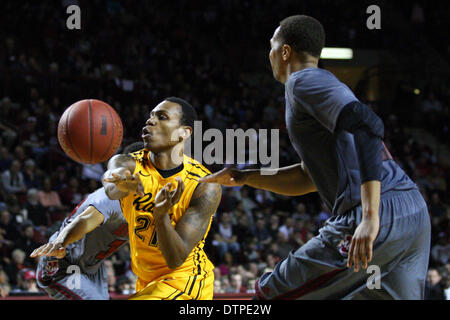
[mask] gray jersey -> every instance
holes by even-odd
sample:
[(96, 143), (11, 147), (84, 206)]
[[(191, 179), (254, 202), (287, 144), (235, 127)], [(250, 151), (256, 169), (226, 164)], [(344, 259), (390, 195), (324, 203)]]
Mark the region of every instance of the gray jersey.
[(94, 275), (96, 273), (105, 259), (115, 252), (128, 241), (128, 225), (123, 215), (119, 200), (110, 200), (105, 193), (104, 188), (100, 188), (87, 197), (76, 207), (71, 215), (64, 220), (59, 231), (52, 235), (51, 240), (57, 237), (60, 231), (71, 222), (89, 206), (93, 206), (104, 215), (104, 220), (102, 224), (78, 241), (66, 247), (67, 254), (65, 258), (69, 263), (79, 265), (83, 273)]
[[(320, 68), (307, 68), (291, 74), (286, 84), (286, 124), (290, 139), (295, 149), (305, 165), (325, 204), (329, 207), (333, 214), (341, 214), (360, 204), (360, 189), (361, 185), (358, 158), (352, 134), (335, 128), (340, 113), (345, 105), (358, 100), (350, 89), (336, 78), (332, 73)], [(384, 145), (382, 153), (383, 159), (382, 165), (381, 194), (393, 190), (400, 191), (418, 188), (392, 158)]]

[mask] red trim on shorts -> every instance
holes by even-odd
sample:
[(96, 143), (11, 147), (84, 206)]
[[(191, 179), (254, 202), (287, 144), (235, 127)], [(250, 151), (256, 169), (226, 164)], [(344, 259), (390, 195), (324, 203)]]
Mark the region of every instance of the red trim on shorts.
[[(84, 299), (72, 291), (58, 283), (54, 281), (51, 281), (47, 286), (57, 291), (63, 295), (67, 298), (71, 300), (82, 300)], [(45, 285), (44, 281), (43, 283), (42, 281), (42, 277), (43, 269), (41, 268), (38, 274), (38, 278), (40, 282)]]
[(255, 283), (255, 291), (257, 298), (261, 299), (262, 300), (266, 300), (266, 298), (262, 295), (261, 290), (259, 284), (259, 280), (261, 279), (258, 279)]
[(52, 282), (49, 286), (51, 288), (56, 290), (67, 297), (71, 300), (83, 300), (82, 298), (72, 291), (70, 290), (66, 287), (56, 282)]
[[(346, 269), (336, 269), (322, 275), (313, 279), (308, 281), (299, 287), (297, 288), (282, 294), (270, 299), (274, 300), (294, 300), (299, 298), (315, 290), (322, 285), (331, 279), (339, 273)], [(263, 295), (261, 289), (259, 285), (259, 279), (255, 285), (256, 292), (258, 297), (262, 299), (267, 299)]]
[(75, 298), (71, 296), (63, 290), (59, 288), (53, 284), (49, 284), (48, 287), (57, 291), (63, 295), (70, 300), (75, 300)]

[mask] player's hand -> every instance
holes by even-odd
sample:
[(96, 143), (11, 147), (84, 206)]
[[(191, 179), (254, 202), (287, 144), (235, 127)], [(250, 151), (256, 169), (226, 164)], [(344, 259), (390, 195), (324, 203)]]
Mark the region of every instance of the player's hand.
[(109, 176), (102, 179), (106, 182), (114, 183), (119, 191), (126, 193), (130, 193), (131, 192), (140, 196), (144, 196), (144, 188), (139, 176), (139, 173), (133, 175), (128, 169), (124, 168), (116, 168), (118, 169), (111, 170)]
[(50, 242), (34, 250), (30, 255), (31, 258), (39, 257), (44, 255), (49, 256), (53, 256), (59, 259), (64, 258), (66, 254), (66, 250), (64, 246), (61, 243), (57, 242)]
[(351, 241), (350, 247), (348, 255), (348, 261), (347, 265), (349, 268), (354, 264), (354, 271), (358, 273), (360, 264), (361, 262), (363, 269), (367, 269), (368, 263), (372, 260), (373, 252), (373, 244), (378, 234), (379, 230), (379, 215), (375, 215), (370, 218), (363, 218), (361, 222), (356, 229)]
[(180, 199), (183, 192), (184, 192), (185, 186), (181, 178), (177, 176), (176, 180), (178, 184), (174, 190), (170, 190), (173, 186), (172, 182), (167, 183), (157, 194), (155, 198), (155, 206), (153, 211), (153, 215), (158, 218), (167, 213), (173, 205), (175, 205)]
[(247, 177), (244, 171), (232, 168), (225, 168), (213, 174), (200, 178), (199, 181), (201, 183), (215, 183), (220, 184), (226, 186), (240, 186), (244, 185)]

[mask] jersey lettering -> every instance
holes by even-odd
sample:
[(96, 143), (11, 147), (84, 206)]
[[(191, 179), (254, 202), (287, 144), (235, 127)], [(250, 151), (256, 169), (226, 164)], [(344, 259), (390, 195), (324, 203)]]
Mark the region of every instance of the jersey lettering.
[(135, 205), (135, 210), (138, 211), (153, 212), (154, 203), (155, 202), (151, 201), (152, 197), (152, 193), (146, 193), (144, 196), (136, 198), (133, 202), (134, 207)]
[(138, 225), (134, 228), (134, 232), (137, 237), (143, 241), (145, 241), (145, 236), (140, 233), (148, 229), (150, 225), (150, 220), (148, 216), (140, 215), (138, 216), (137, 216), (135, 220)]

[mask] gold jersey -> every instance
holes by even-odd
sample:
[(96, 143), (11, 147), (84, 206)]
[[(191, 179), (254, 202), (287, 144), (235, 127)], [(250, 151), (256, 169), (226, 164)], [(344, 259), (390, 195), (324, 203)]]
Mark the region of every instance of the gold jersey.
[(130, 154), (135, 159), (136, 167), (133, 174), (139, 174), (144, 188), (144, 196), (130, 194), (120, 200), (123, 212), (128, 222), (132, 269), (142, 283), (148, 283), (155, 280), (173, 277), (180, 277), (202, 276), (212, 272), (214, 267), (203, 250), (206, 237), (210, 229), (212, 217), (203, 239), (196, 245), (183, 264), (174, 270), (169, 269), (159, 247), (155, 226), (155, 222), (152, 214), (156, 195), (168, 182), (172, 182), (177, 186), (176, 177), (181, 177), (185, 185), (185, 189), (178, 203), (173, 206), (168, 213), (174, 228), (189, 206), (192, 195), (198, 184), (198, 179), (211, 173), (210, 171), (197, 161), (184, 155), (182, 170), (168, 177), (163, 177), (150, 161), (148, 150), (144, 149)]

